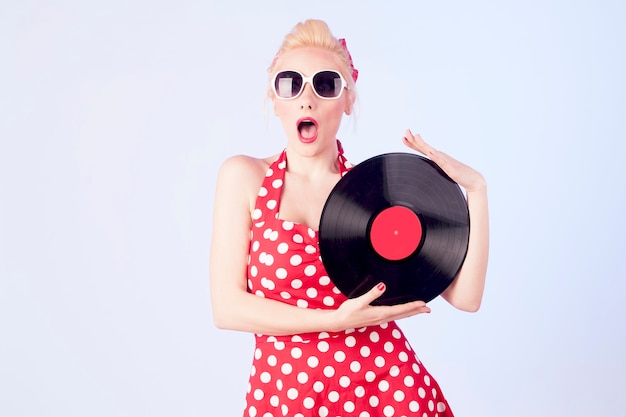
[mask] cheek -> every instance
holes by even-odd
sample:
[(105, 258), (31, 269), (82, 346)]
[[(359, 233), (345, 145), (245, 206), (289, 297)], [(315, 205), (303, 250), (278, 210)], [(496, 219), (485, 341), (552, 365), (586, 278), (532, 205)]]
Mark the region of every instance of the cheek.
[(293, 117), (293, 115), (294, 111), (292, 107), (288, 105), (288, 103), (284, 101), (276, 100), (274, 104), (274, 111), (275, 115), (281, 119), (283, 121), (286, 119)]
[(330, 106), (326, 114), (329, 119), (335, 120), (339, 122), (341, 121), (344, 115), (345, 111), (347, 107), (346, 102), (343, 100), (339, 101), (335, 102), (337, 103), (333, 103), (333, 106)]
[(344, 92), (344, 93), (336, 103), (337, 111), (341, 112), (342, 116), (344, 114), (348, 114), (348, 116), (351, 112), (351, 105), (352, 101), (350, 96), (348, 92)]

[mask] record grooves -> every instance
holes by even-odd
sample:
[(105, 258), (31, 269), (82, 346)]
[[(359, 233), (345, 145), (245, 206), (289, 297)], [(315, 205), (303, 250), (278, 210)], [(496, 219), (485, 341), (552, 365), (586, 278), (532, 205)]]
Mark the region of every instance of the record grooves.
[(371, 158), (355, 166), (335, 185), (325, 204), (320, 221), (319, 240), (321, 258), (330, 278), (340, 291), (350, 298), (360, 296), (380, 282), (384, 282), (388, 289), (372, 304), (389, 305), (416, 300), (431, 301), (449, 286), (460, 269), (466, 255), (469, 236), (469, 215), (465, 198), (459, 186), (446, 175), (435, 163), (421, 156), (408, 153), (388, 153)]

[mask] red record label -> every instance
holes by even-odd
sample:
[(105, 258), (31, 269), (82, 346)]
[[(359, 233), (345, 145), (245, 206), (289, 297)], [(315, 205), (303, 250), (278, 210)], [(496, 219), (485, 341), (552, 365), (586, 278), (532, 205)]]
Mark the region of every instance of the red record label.
[(389, 260), (395, 261), (404, 259), (411, 255), (417, 248), (421, 240), (422, 234), (422, 230), (421, 223), (417, 215), (413, 211), (406, 207), (400, 206), (392, 206), (381, 211), (373, 220), (370, 232), (370, 240), (375, 251), (381, 256)]

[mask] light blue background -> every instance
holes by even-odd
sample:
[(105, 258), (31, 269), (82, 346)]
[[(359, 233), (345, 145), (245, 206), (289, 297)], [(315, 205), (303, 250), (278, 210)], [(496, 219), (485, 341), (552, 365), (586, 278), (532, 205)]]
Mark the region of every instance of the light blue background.
[(286, 142), (279, 124), (264, 102), (266, 71), (284, 35), (299, 21), (310, 17), (326, 19), (336, 36), (345, 37), (360, 73), (358, 117), (347, 119), (339, 134), (349, 159), (356, 163), (381, 152), (404, 151), (400, 136), (409, 127), (434, 145), (483, 172), (489, 182), (492, 248), (483, 308), (476, 314), (461, 313), (438, 299), (431, 303), (433, 313), (400, 322), (423, 361), (439, 382), (458, 416), (621, 416), (626, 408), (626, 309), (625, 304), (626, 208), (624, 119), (626, 115), (624, 2), (616, 1), (275, 1), (251, 2), (113, 0), (109, 1), (3, 1), (0, 14), (0, 416), (108, 417), (240, 416), (253, 346), (252, 335), (218, 330), (212, 324), (207, 273), (214, 185), (220, 162), (238, 152), (262, 157), (279, 152)]

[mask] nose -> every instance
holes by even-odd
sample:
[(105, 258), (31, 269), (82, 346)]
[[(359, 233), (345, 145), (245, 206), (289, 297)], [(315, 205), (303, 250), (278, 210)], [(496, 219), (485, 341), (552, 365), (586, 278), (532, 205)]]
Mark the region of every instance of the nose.
[(305, 109), (311, 110), (313, 109), (316, 98), (312, 85), (308, 82), (306, 82), (299, 98), (300, 102), (300, 108), (304, 110)]

